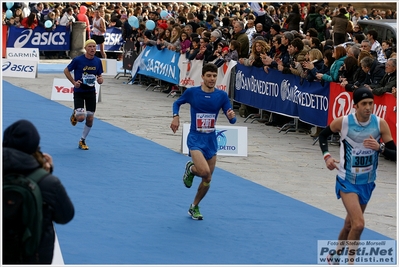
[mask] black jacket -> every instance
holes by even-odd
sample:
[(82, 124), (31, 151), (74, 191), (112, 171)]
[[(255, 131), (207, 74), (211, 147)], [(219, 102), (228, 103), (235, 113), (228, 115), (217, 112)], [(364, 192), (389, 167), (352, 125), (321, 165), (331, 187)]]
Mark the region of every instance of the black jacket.
[(390, 73), (385, 73), (385, 74), (378, 84), (373, 84), (369, 86), (372, 88), (373, 95), (382, 95), (387, 92), (392, 92), (392, 88), (395, 87), (397, 87), (396, 80), (396, 70), (395, 72), (388, 74)]
[(124, 41), (130, 40), (130, 37), (131, 39), (133, 33), (133, 29), (132, 28), (128, 22), (129, 21), (127, 21), (123, 23), (122, 30), (122, 37)]
[(370, 73), (366, 73), (366, 76), (364, 81), (363, 84), (373, 85), (378, 84), (385, 74), (385, 65), (380, 63), (375, 59), (373, 63), (369, 72)]
[[(41, 190), (43, 201), (45, 204), (43, 206), (43, 228), (42, 235), (37, 254), (30, 258), (25, 260), (27, 264), (51, 264), (53, 257), (54, 244), (55, 240), (55, 235), (53, 226), (53, 222), (60, 224), (65, 224), (72, 220), (74, 216), (74, 207), (64, 187), (56, 176), (49, 174), (38, 183)], [(12, 148), (3, 148), (3, 175), (11, 173), (19, 173), (27, 175), (41, 166), (39, 164), (33, 156)]]
[[(290, 60), (290, 56), (288, 51), (288, 47), (283, 45), (280, 45), (279, 49), (281, 53), (279, 57), (283, 63), (284, 68), (285, 67), (289, 66)], [(273, 61), (270, 66), (271, 68), (276, 69), (278, 68), (278, 63), (275, 61)]]
[(317, 80), (316, 74), (319, 73), (324, 73), (320, 71), (322, 70), (324, 66), (324, 62), (323, 59), (321, 59), (313, 63), (314, 67), (312, 70), (308, 70), (307, 73), (306, 79), (311, 82)]
[(300, 32), (300, 27), (301, 15), (298, 13), (291, 12), (286, 20), (286, 22), (288, 25), (288, 31), (297, 30), (295, 31)]
[(211, 62), (218, 58), (217, 57), (214, 53), (217, 49), (218, 47), (218, 45), (222, 40), (220, 37), (216, 39), (211, 45), (211, 53), (210, 53), (206, 56), (205, 61), (210, 62)]
[(387, 59), (390, 58), (391, 54), (392, 56), (393, 51), (391, 47), (387, 48), (387, 49), (383, 51), (385, 55), (385, 56)]
[(351, 77), (347, 77), (348, 84), (345, 85), (345, 90), (351, 92), (352, 92), (361, 85), (363, 84), (366, 77), (366, 73), (362, 70), (360, 66), (359, 66), (353, 74), (353, 76)]

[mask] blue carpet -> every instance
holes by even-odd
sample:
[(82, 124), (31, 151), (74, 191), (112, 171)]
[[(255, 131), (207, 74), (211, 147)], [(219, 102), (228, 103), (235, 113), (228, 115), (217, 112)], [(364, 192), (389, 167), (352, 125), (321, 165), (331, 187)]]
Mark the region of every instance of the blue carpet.
[[(62, 73), (69, 63), (39, 63), (38, 66), (38, 73)], [(122, 69), (123, 63), (122, 61), (117, 61), (117, 72)]]
[[(62, 180), (76, 208), (75, 218), (68, 225), (56, 225), (61, 250), (66, 264), (317, 264), (317, 240), (335, 240), (344, 220), (335, 216), (220, 169), (216, 168), (210, 191), (201, 204), (201, 210), (204, 216), (204, 221), (194, 221), (186, 214), (200, 180), (196, 179), (192, 189), (185, 189), (181, 179), (187, 157), (100, 120), (95, 119), (94, 126), (87, 139), (90, 150), (82, 151), (77, 148), (83, 125), (71, 126), (68, 120), (72, 109), (3, 81), (3, 129), (18, 119), (29, 119), (36, 125), (41, 135), (41, 148), (53, 156), (55, 164), (54, 174)], [(361, 239), (376, 240), (386, 240), (390, 238), (365, 228)]]
[(39, 63), (38, 66), (38, 73), (63, 73), (63, 72), (65, 68), (68, 64), (68, 63), (63, 64), (61, 63), (54, 64), (48, 63)]

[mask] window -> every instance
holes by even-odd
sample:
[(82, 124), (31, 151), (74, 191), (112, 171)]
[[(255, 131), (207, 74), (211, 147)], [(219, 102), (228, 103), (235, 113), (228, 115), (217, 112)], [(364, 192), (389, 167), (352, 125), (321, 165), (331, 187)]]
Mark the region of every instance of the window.
[(386, 33), (386, 40), (390, 40), (392, 43), (392, 47), (396, 47), (396, 34), (389, 29), (388, 29)]

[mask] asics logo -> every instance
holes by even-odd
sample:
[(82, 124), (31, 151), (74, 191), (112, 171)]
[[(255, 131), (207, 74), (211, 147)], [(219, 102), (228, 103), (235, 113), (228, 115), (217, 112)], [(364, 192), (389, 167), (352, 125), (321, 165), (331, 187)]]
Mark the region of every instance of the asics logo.
[(13, 63), (9, 61), (4, 61), (2, 65), (2, 71), (4, 72), (8, 70), (15, 72), (32, 72), (34, 71), (34, 67), (33, 65), (29, 65), (13, 64)]
[(44, 33), (37, 32), (33, 33), (33, 30), (29, 29), (21, 32), (21, 34), (15, 41), (13, 47), (15, 48), (19, 48), (23, 47), (29, 43), (34, 46), (45, 45), (62, 45), (66, 42), (65, 41), (66, 32), (42, 32)]
[(122, 34), (120, 33), (105, 33), (105, 39), (104, 44), (107, 45), (121, 45), (123, 40), (122, 38)]
[(19, 38), (17, 38), (14, 44), (15, 49), (16, 48), (20, 48), (24, 46), (29, 40), (33, 32), (33, 30), (24, 30)]
[(11, 65), (12, 63), (8, 61), (4, 62), (3, 62), (2, 66), (2, 70), (3, 72), (7, 70)]

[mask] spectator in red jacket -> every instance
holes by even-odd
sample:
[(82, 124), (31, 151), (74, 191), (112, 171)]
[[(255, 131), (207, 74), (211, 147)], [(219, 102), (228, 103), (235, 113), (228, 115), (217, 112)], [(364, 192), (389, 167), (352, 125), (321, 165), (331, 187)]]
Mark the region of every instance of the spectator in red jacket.
[(29, 16), (22, 19), (21, 24), (24, 28), (34, 29), (37, 25), (38, 27), (38, 21), (35, 13), (31, 12)]
[(86, 15), (87, 7), (83, 5), (81, 6), (80, 7), (79, 14), (77, 16), (77, 20), (86, 23), (86, 40), (90, 39), (90, 24), (88, 16)]

